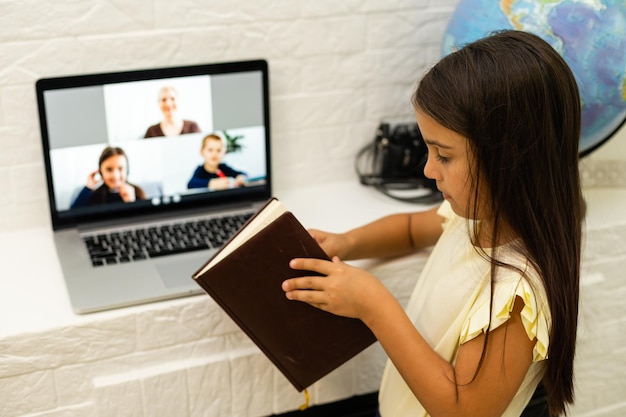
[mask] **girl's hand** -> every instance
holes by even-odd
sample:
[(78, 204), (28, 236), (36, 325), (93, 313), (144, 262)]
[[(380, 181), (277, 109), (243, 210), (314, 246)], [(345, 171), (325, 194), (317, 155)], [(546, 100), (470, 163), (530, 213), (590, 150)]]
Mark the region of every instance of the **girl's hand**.
[(317, 272), (325, 276), (308, 276), (289, 279), (283, 282), (282, 287), (288, 299), (301, 301), (328, 312), (342, 316), (360, 319), (367, 323), (370, 317), (375, 317), (378, 303), (383, 298), (387, 296), (393, 297), (377, 278), (365, 271), (342, 262), (337, 256), (331, 261), (309, 258), (301, 258), (293, 259), (290, 263), (290, 268)]
[(88, 175), (86, 183), (86, 187), (92, 190), (94, 190), (95, 189), (97, 184), (98, 184), (98, 180), (99, 170), (94, 170)]
[(129, 202), (134, 202), (136, 199), (135, 190), (133, 186), (128, 184), (129, 183), (126, 183), (121, 186), (120, 185), (119, 192), (120, 196), (124, 202), (128, 203)]
[(336, 256), (344, 259), (348, 259), (349, 242), (345, 234), (338, 234), (326, 232), (315, 229), (309, 229), (308, 231), (325, 252), (331, 258)]

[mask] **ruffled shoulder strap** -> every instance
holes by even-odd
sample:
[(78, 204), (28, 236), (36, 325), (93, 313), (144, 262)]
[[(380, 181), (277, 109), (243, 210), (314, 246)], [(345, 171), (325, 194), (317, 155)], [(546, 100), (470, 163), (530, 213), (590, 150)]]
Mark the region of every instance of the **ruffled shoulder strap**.
[[(528, 274), (521, 275), (514, 271), (500, 269), (494, 288), (494, 294), (491, 298), (491, 289), (488, 282), (479, 294), (471, 308), (461, 331), (460, 340), (461, 344), (473, 339), (488, 329), (493, 330), (507, 322), (511, 314), (517, 296), (525, 303), (520, 315), (526, 332), (530, 340), (537, 339), (533, 351), (533, 362), (547, 359), (551, 321), (546, 295), (543, 286), (538, 277), (531, 283)], [(491, 320), (489, 320), (490, 302), (493, 301)]]
[(439, 207), (437, 211), (438, 215), (444, 218), (444, 228), (447, 223), (454, 214), (450, 204), (447, 200), (444, 200)]

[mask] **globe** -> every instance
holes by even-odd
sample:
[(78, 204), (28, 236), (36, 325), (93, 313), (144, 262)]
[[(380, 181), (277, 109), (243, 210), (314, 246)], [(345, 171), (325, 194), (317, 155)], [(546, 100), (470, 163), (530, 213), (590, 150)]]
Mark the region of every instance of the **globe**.
[(446, 28), (442, 44), (442, 57), (473, 41), (488, 35), (494, 31), (506, 29), (522, 30), (540, 36), (559, 52), (570, 67), (576, 79), (580, 91), (582, 110), (582, 125), (579, 152), (582, 157), (596, 149), (612, 136), (626, 120), (626, 1), (619, 0), (460, 0)]

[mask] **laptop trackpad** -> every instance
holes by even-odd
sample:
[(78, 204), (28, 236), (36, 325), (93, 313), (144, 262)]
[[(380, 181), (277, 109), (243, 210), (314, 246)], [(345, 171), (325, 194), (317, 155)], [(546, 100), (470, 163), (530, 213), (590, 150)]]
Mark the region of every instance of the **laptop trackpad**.
[(196, 286), (200, 289), (191, 276), (208, 260), (207, 251), (201, 253), (195, 254), (186, 254), (179, 257), (159, 260), (156, 264), (157, 269), (166, 288), (172, 288), (184, 286)]

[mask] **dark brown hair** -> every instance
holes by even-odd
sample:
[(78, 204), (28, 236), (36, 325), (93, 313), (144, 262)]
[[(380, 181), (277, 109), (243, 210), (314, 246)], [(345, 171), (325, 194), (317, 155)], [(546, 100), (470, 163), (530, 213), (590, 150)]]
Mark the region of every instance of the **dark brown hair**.
[(102, 165), (104, 161), (113, 156), (118, 156), (116, 155), (122, 156), (126, 159), (127, 165), (127, 171), (128, 169), (128, 158), (126, 154), (121, 147), (115, 147), (107, 146), (102, 152), (99, 158), (98, 166), (99, 170)]
[[(480, 187), (488, 190), (490, 209), (494, 216), (493, 244), (498, 243), (503, 224), (510, 228), (523, 243), (521, 249), (540, 274), (546, 291), (552, 319), (546, 371), (543, 381), (547, 391), (550, 413), (556, 415), (566, 411), (566, 405), (574, 402), (573, 371), (577, 327), (583, 206), (578, 167), (578, 149), (581, 120), (580, 98), (575, 80), (567, 64), (550, 45), (537, 36), (519, 31), (502, 31), (472, 43), (445, 57), (430, 70), (421, 81), (412, 98), (414, 107), (447, 128), (467, 137), (474, 159), (472, 190), (476, 201)], [(491, 256), (492, 284), (496, 268), (502, 265), (495, 250)], [(476, 218), (475, 213), (468, 213), (468, 218)]]

